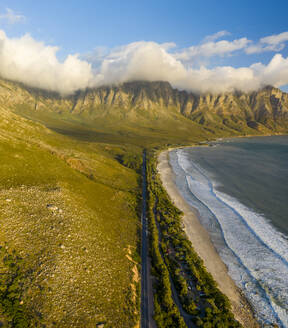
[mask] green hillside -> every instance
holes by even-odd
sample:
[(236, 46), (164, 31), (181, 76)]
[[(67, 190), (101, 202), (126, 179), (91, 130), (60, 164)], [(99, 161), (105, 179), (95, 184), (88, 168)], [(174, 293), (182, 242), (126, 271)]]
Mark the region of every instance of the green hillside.
[(138, 260), (137, 250), (139, 222), (137, 214), (139, 178), (135, 171), (119, 163), (115, 158), (123, 156), (129, 150), (123, 146), (77, 140), (59, 135), (38, 124), (27, 120), (0, 107), (0, 149), (1, 153), (0, 180), (1, 232), (0, 230), (1, 259), (0, 298), (1, 322), (10, 327), (69, 327), (73, 326), (92, 327), (101, 322), (105, 322), (107, 327), (133, 327), (138, 319), (138, 295), (139, 283), (137, 274)]

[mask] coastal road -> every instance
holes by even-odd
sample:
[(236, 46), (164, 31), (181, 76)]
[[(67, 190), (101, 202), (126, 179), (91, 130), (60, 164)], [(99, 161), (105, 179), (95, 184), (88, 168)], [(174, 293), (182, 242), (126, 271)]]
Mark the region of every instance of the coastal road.
[(148, 282), (148, 224), (146, 214), (147, 187), (146, 168), (146, 153), (144, 150), (143, 154), (142, 175), (142, 212), (141, 216), (142, 230), (142, 245), (141, 258), (142, 262), (141, 279), (141, 328), (150, 328), (149, 319), (149, 292), (148, 287), (149, 289)]
[[(193, 320), (194, 316), (187, 313), (183, 308), (181, 303), (175, 286), (170, 271), (169, 273), (169, 277), (170, 285), (172, 293), (172, 297), (175, 304), (178, 307), (180, 314), (184, 320), (188, 328), (196, 328), (196, 326), (193, 322)], [(159, 238), (159, 250), (162, 258), (166, 266), (168, 267), (167, 262), (164, 255), (160, 245), (161, 243), (162, 238), (158, 221), (157, 220), (157, 212), (156, 208), (157, 208), (158, 199), (156, 197), (156, 202), (155, 202), (153, 210), (157, 229)]]

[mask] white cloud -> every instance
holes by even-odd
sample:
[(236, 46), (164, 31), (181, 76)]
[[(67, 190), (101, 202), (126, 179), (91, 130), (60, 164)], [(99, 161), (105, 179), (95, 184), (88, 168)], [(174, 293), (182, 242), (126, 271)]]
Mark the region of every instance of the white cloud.
[(176, 58), (187, 61), (192, 61), (196, 59), (205, 57), (207, 58), (215, 56), (224, 56), (231, 55), (233, 52), (245, 49), (251, 41), (246, 38), (239, 38), (241, 39), (236, 39), (232, 41), (223, 40), (215, 42), (212, 41), (204, 43), (198, 46), (194, 46), (184, 49), (176, 54), (175, 53)]
[(288, 84), (288, 57), (284, 58), (281, 54), (276, 54), (271, 60), (267, 66), (263, 65), (262, 63), (258, 63), (251, 66), (251, 68), (260, 79), (261, 79), (262, 85), (266, 85), (269, 84), (278, 87)]
[(231, 33), (225, 30), (220, 30), (222, 31), (219, 31), (211, 35), (206, 36), (204, 39), (204, 43), (206, 42), (210, 42), (218, 40), (218, 39), (231, 34)]
[(26, 17), (23, 15), (15, 13), (12, 9), (8, 8), (6, 8), (6, 13), (2, 14), (0, 14), (0, 20), (3, 20), (10, 24), (13, 24), (23, 22), (26, 20)]
[(211, 35), (206, 37), (201, 44), (187, 48), (185, 48), (175, 54), (176, 58), (191, 64), (205, 63), (205, 59), (217, 56), (222, 57), (226, 56), (230, 56), (236, 52), (243, 51), (247, 54), (254, 54), (266, 52), (279, 52), (285, 48), (285, 42), (288, 41), (288, 32), (283, 32), (279, 34), (272, 35), (261, 38), (258, 42), (253, 42), (244, 37), (239, 39), (231, 40), (233, 41), (223, 40), (217, 41), (218, 39), (231, 34), (227, 31), (223, 30)]
[(286, 41), (288, 41), (288, 32), (285, 32), (278, 34), (265, 37), (264, 37), (260, 39), (260, 43), (268, 44), (273, 45), (277, 45)]
[(172, 42), (167, 42), (165, 43), (161, 43), (160, 46), (167, 51), (177, 47), (176, 43)]
[(37, 87), (57, 91), (61, 93), (71, 93), (77, 90), (89, 86), (89, 81), (93, 78), (91, 66), (88, 62), (80, 60), (77, 55), (69, 55), (63, 63), (59, 62), (56, 56), (58, 48), (54, 47), (48, 46), (40, 42), (35, 41), (31, 36), (27, 34), (20, 38), (11, 39), (6, 36), (5, 32), (0, 30), (0, 75), (5, 78), (25, 83), (33, 87)]
[(107, 84), (135, 80), (167, 80), (172, 74), (174, 79), (181, 78), (185, 73), (185, 69), (181, 62), (177, 60), (170, 54), (166, 50), (165, 46), (152, 42), (136, 42), (121, 47), (115, 48), (103, 61), (98, 69), (95, 80), (95, 84)]
[(249, 54), (261, 53), (269, 51), (278, 52), (284, 49), (285, 46), (285, 42), (288, 41), (288, 32), (284, 32), (282, 33), (261, 38), (258, 43), (252, 45), (246, 48), (245, 51), (248, 55)]
[(245, 49), (245, 53), (249, 55), (252, 54), (257, 54), (267, 52), (278, 52), (284, 49), (285, 45), (284, 44), (276, 45), (265, 45), (260, 43), (258, 44), (254, 44), (250, 46)]
[[(155, 42), (135, 42), (112, 49), (98, 48), (81, 60), (77, 55), (70, 55), (61, 63), (57, 58), (57, 47), (48, 46), (35, 40), (27, 34), (20, 38), (8, 38), (4, 32), (0, 30), (0, 76), (9, 79), (19, 81), (31, 86), (59, 92), (65, 95), (84, 88), (104, 85), (121, 83), (126, 81), (141, 80), (153, 81), (158, 80), (168, 81), (175, 87), (199, 93), (210, 92), (216, 93), (237, 90), (248, 91), (255, 90), (268, 84), (278, 87), (288, 83), (288, 57), (284, 58), (281, 54), (276, 54), (267, 66), (257, 62), (249, 67), (235, 68), (228, 66), (215, 67), (210, 69), (204, 66), (197, 68), (189, 68), (184, 60), (174, 50), (175, 45), (171, 43), (159, 44)], [(199, 46), (197, 52), (194, 48), (194, 54), (205, 56), (227, 54), (242, 48), (249, 43), (249, 39), (243, 38), (229, 42), (224, 40), (216, 42), (209, 42)]]
[(141, 80), (160, 80), (169, 81), (175, 87), (198, 93), (210, 92), (215, 93), (237, 90), (246, 92), (255, 90), (268, 84), (279, 87), (288, 83), (288, 58), (283, 58), (280, 54), (275, 55), (267, 66), (258, 63), (248, 67), (235, 68), (228, 66), (217, 67), (210, 69), (203, 66), (197, 69), (188, 69), (179, 59), (175, 58), (174, 54), (167, 51), (159, 44), (152, 42), (138, 42), (114, 49), (103, 61), (97, 70), (94, 81), (95, 85), (118, 83), (126, 81)]

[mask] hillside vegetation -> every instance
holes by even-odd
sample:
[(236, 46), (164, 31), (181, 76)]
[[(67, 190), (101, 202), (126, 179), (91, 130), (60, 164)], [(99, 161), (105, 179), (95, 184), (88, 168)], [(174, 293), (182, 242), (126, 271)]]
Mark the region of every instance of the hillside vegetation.
[[(153, 272), (156, 278), (154, 303), (155, 305), (155, 318), (158, 327), (193, 327), (193, 326), (206, 328), (213, 327), (223, 328), (228, 327), (242, 327), (235, 319), (231, 310), (231, 305), (229, 300), (218, 288), (216, 283), (211, 275), (206, 269), (202, 260), (196, 253), (191, 243), (182, 228), (182, 213), (174, 206), (167, 193), (163, 188), (156, 168), (157, 162), (155, 153), (151, 152), (148, 155), (147, 175), (148, 181), (148, 196), (149, 219), (151, 235), (151, 250), (152, 266)], [(181, 315), (175, 310), (175, 306), (171, 291), (172, 288), (177, 291), (177, 298), (178, 308), (181, 308)], [(184, 317), (186, 325), (182, 321)], [(169, 286), (173, 284), (173, 288)]]
[[(127, 148), (120, 146), (80, 141), (58, 135), (39, 124), (27, 120), (0, 107), (0, 150), (1, 154), (0, 175), (0, 220), (1, 224), (0, 237), (0, 321), (7, 327), (94, 327), (99, 323), (105, 323), (105, 327), (133, 327), (138, 320), (139, 312), (138, 244), (137, 233), (139, 226), (137, 207), (139, 200), (138, 176), (135, 171), (129, 168), (129, 158), (125, 163)], [(116, 157), (125, 158), (122, 165)]]

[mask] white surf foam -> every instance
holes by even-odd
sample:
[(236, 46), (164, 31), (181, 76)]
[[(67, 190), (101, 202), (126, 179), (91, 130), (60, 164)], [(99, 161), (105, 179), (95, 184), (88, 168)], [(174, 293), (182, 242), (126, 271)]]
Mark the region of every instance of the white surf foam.
[(187, 158), (182, 150), (176, 151), (179, 164), (185, 173), (187, 183), (191, 192), (214, 216), (221, 228), (224, 239), (227, 245), (232, 251), (239, 262), (238, 264), (224, 256), (223, 259), (228, 267), (229, 273), (236, 282), (243, 290), (255, 309), (261, 321), (267, 323), (281, 323), (283, 327), (288, 327), (288, 244), (286, 239), (268, 223), (266, 219), (261, 215), (252, 211), (235, 199), (230, 196), (218, 191), (215, 187), (215, 184), (204, 170)]

